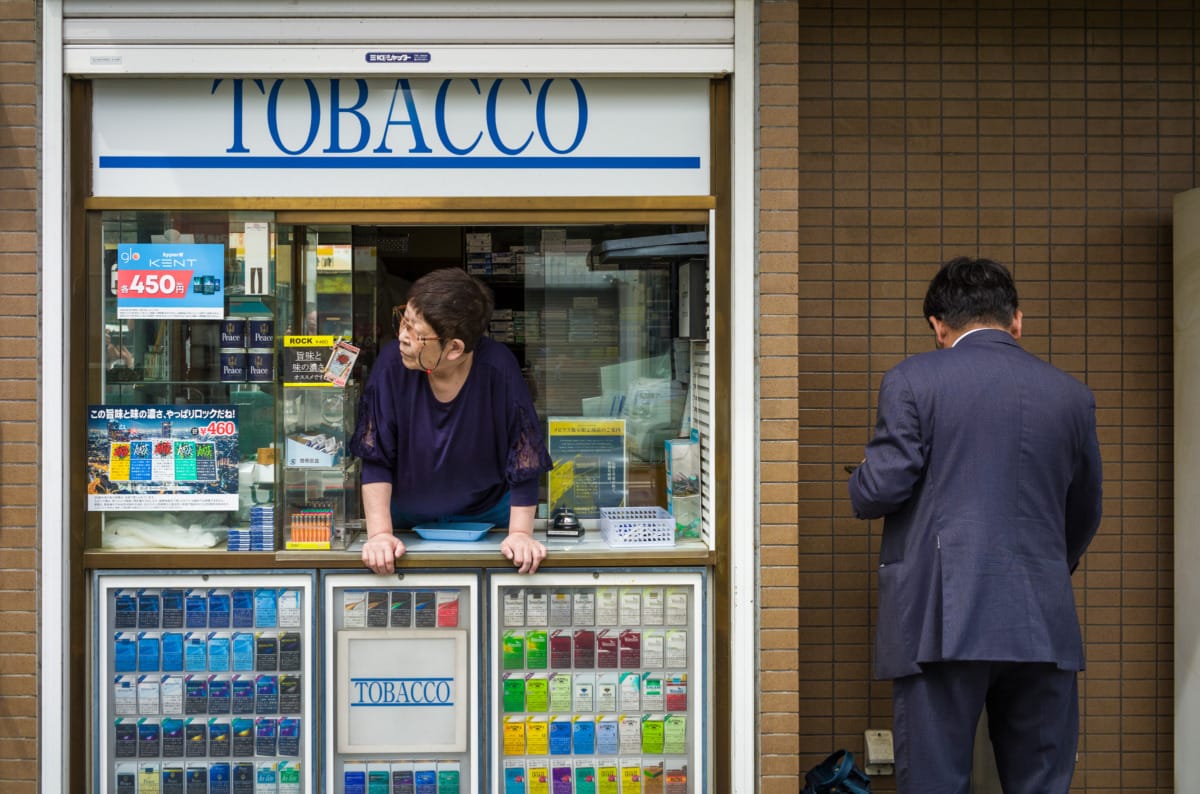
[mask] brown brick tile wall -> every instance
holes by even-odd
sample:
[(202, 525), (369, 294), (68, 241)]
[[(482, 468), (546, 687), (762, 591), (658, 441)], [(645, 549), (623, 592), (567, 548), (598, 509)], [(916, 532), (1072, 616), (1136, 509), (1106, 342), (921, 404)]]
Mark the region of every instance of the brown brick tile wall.
[[(1196, 146), (1200, 101), (1200, 6), (1189, 0), (958, 3), (951, 0), (759, 1), (761, 516), (761, 791), (792, 794), (803, 772), (839, 746), (862, 752), (864, 729), (891, 726), (890, 684), (870, 680), (879, 524), (852, 518), (841, 466), (858, 460), (872, 430), (876, 392), (882, 374), (904, 356), (931, 348), (931, 335), (919, 314), (924, 289), (939, 263), (961, 253), (994, 257), (1014, 269), (1025, 313), (1024, 346), (1084, 380), (1095, 390), (1106, 474), (1105, 520), (1075, 580), (1090, 667), (1081, 679), (1081, 734), (1075, 792), (1144, 792), (1172, 790), (1173, 675), (1171, 210), (1173, 195), (1200, 185)], [(894, 792), (894, 778), (879, 777), (872, 789)]]
[(37, 790), (38, 741), (38, 533), (39, 425), (38, 390), (39, 386), (38, 315), (39, 285), (38, 252), (38, 96), (40, 89), (35, 0), (0, 0), (0, 358), (5, 374), (0, 386), (0, 649), (0, 791), (31, 794)]

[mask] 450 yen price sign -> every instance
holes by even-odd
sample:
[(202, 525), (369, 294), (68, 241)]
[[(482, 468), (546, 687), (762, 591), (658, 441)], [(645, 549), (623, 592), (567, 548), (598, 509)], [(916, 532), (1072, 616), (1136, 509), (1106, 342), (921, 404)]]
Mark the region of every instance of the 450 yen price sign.
[(188, 288), (192, 281), (193, 272), (189, 270), (162, 272), (139, 270), (118, 270), (117, 296), (124, 297), (182, 299), (186, 296)]

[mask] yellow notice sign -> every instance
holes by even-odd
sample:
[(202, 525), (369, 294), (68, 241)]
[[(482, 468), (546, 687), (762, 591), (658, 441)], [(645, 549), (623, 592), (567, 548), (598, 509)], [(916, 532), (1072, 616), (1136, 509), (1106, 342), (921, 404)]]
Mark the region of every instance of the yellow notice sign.
[(337, 338), (331, 335), (286, 335), (282, 337), (283, 343), (281, 373), (284, 386), (331, 386), (323, 377), (324, 367)]
[(578, 517), (598, 518), (602, 507), (624, 507), (626, 495), (626, 466), (625, 419), (570, 417), (566, 418), (551, 418), (548, 423), (548, 449), (554, 465), (548, 477), (550, 512), (562, 506), (571, 507)]

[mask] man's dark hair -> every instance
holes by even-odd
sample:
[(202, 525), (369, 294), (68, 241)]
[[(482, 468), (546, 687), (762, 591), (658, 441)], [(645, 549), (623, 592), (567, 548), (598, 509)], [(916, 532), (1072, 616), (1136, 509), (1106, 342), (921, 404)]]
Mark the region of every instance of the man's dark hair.
[(990, 259), (973, 259), (963, 255), (946, 262), (930, 282), (923, 304), (923, 318), (935, 317), (953, 330), (959, 330), (974, 321), (1007, 328), (1012, 322), (1018, 306), (1018, 296), (1012, 276), (1004, 266)]
[(422, 276), (411, 286), (406, 304), (422, 316), (443, 343), (455, 338), (463, 340), (467, 352), (473, 351), (487, 329), (491, 318), (494, 304), (491, 290), (480, 281), (459, 268), (450, 267), (433, 271)]

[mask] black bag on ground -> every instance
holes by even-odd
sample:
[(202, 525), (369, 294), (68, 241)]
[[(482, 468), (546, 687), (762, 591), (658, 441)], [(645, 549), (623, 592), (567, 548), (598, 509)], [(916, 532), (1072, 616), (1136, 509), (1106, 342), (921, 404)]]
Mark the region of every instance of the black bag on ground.
[(805, 774), (805, 785), (800, 794), (870, 794), (870, 778), (855, 765), (853, 753), (843, 749), (837, 751)]

